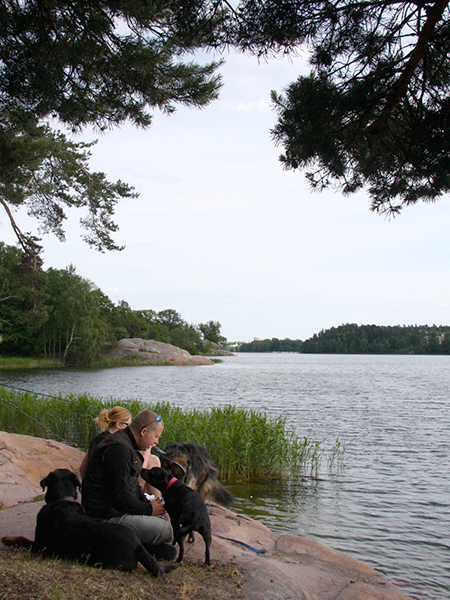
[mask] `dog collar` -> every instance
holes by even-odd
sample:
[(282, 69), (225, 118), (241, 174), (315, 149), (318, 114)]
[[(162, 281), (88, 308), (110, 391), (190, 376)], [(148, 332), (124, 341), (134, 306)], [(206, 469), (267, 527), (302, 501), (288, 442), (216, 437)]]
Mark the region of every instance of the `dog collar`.
[(54, 503), (61, 502), (76, 502), (77, 500), (77, 498), (73, 496), (66, 496), (64, 497), (59, 499), (55, 501), (54, 502)]
[(169, 482), (163, 495), (165, 495), (173, 484), (178, 481), (177, 478), (173, 477)]

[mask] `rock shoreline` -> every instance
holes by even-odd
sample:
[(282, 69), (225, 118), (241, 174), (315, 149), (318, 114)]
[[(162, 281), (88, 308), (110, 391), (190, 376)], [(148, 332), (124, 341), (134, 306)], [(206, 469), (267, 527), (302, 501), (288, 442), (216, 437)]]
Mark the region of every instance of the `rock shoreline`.
[(203, 356), (196, 355), (192, 355), (185, 350), (170, 344), (165, 343), (154, 340), (145, 340), (141, 338), (126, 338), (119, 340), (115, 348), (106, 355), (107, 358), (123, 360), (138, 360), (144, 365), (164, 365), (169, 364), (171, 365), (184, 366), (212, 365), (213, 361)]
[[(245, 576), (245, 593), (247, 600), (362, 600), (412, 600), (366, 564), (348, 555), (301, 536), (275, 533), (262, 524), (250, 518), (212, 504), (207, 504), (213, 528), (212, 560), (220, 562), (237, 562), (243, 565)], [(43, 494), (38, 482), (55, 468), (67, 468), (77, 471), (83, 455), (82, 451), (58, 442), (16, 434), (0, 432), (0, 503), (4, 508), (0, 512), (0, 537), (19, 534), (33, 539), (36, 516), (43, 504), (43, 500), (30, 502)], [(185, 556), (187, 562), (203, 563), (204, 555), (204, 545), (201, 537), (197, 535), (194, 544), (187, 545)], [(257, 554), (233, 540), (237, 540), (258, 549), (265, 550), (265, 554)]]

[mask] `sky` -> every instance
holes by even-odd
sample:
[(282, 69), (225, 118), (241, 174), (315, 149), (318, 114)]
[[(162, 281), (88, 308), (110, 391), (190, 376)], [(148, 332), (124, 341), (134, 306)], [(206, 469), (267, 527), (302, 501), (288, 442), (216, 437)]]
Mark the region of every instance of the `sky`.
[[(77, 273), (96, 284), (114, 303), (124, 299), (134, 309), (176, 309), (189, 324), (220, 321), (222, 334), (230, 341), (272, 338), (307, 339), (317, 332), (346, 323), (386, 325), (450, 325), (450, 245), (447, 238), (450, 227), (450, 202), (447, 196), (435, 204), (421, 204), (406, 208), (398, 217), (390, 220), (369, 211), (369, 198), (363, 191), (347, 198), (337, 191), (312, 192), (301, 172), (284, 171), (278, 159), (282, 149), (275, 146), (269, 134), (277, 119), (270, 102), (270, 90), (281, 91), (307, 69), (305, 57), (260, 62), (254, 57), (229, 53), (221, 70), (224, 84), (219, 99), (202, 110), (180, 107), (170, 116), (155, 112), (151, 128), (141, 131), (129, 124), (101, 135), (84, 132), (82, 139), (99, 138), (90, 163), (93, 170), (104, 171), (112, 182), (119, 179), (134, 186), (140, 198), (120, 200), (114, 217), (120, 228), (114, 237), (117, 244), (127, 246), (122, 252), (99, 253), (83, 243), (77, 223), (81, 215), (75, 211), (68, 212), (65, 244), (50, 236), (44, 236), (44, 267), (64, 268), (73, 263)], [(0, 238), (8, 244), (16, 242), (5, 215), (0, 215)], [(23, 230), (30, 230), (33, 222), (21, 211), (15, 217)]]

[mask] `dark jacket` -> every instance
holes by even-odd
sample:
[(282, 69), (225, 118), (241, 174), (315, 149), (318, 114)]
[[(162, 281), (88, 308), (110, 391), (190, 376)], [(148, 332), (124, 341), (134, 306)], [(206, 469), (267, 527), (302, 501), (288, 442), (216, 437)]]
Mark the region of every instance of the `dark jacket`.
[(152, 506), (145, 496), (138, 480), (143, 461), (142, 456), (138, 450), (134, 437), (130, 429), (126, 428), (108, 436), (95, 447), (90, 455), (82, 485), (82, 503), (88, 515), (98, 520), (120, 516), (124, 514), (133, 514), (152, 515)]
[(88, 455), (93, 452), (93, 451), (97, 445), (101, 443), (104, 439), (108, 439), (108, 435), (112, 435), (108, 430), (104, 430), (93, 438), (90, 443), (88, 451)]

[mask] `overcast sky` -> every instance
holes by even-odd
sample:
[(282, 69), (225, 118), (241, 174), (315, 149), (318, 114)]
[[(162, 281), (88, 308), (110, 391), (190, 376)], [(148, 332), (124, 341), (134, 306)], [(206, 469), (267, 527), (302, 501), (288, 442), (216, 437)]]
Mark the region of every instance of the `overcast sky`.
[[(302, 59), (260, 63), (253, 57), (230, 55), (222, 71), (224, 83), (220, 99), (203, 110), (179, 108), (172, 117), (156, 113), (151, 127), (146, 132), (127, 126), (102, 135), (93, 150), (92, 169), (104, 171), (110, 180), (122, 179), (135, 187), (141, 197), (120, 202), (115, 213), (120, 229), (114, 240), (127, 246), (123, 252), (102, 254), (90, 249), (79, 237), (77, 212), (71, 213), (66, 223), (67, 241), (63, 244), (51, 237), (45, 236), (44, 267), (64, 268), (72, 262), (79, 274), (93, 282), (116, 303), (125, 299), (133, 309), (176, 309), (186, 321), (196, 324), (210, 320), (219, 321), (228, 341), (278, 337), (306, 339), (322, 329), (346, 323), (387, 325), (404, 324), (450, 324), (449, 241), (450, 205), (448, 196), (435, 205), (420, 204), (406, 209), (392, 221), (369, 212), (369, 201), (364, 192), (348, 198), (336, 192), (317, 193), (310, 190), (300, 172), (284, 172), (277, 158), (282, 149), (274, 147), (269, 130), (277, 121), (268, 97), (272, 88), (279, 91), (307, 70)], [(0, 215), (0, 239), (15, 244), (6, 216)], [(24, 230), (30, 229), (24, 218), (17, 216)]]

